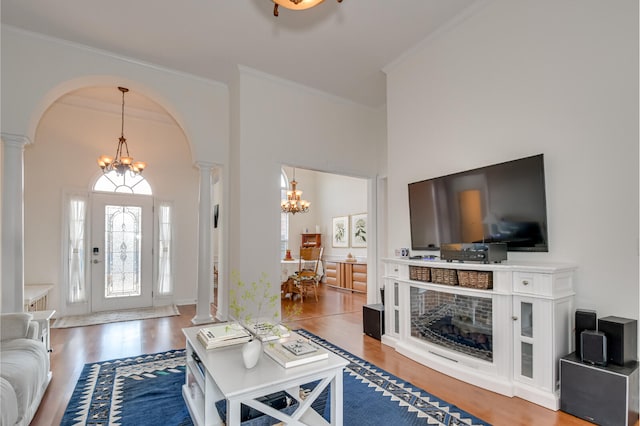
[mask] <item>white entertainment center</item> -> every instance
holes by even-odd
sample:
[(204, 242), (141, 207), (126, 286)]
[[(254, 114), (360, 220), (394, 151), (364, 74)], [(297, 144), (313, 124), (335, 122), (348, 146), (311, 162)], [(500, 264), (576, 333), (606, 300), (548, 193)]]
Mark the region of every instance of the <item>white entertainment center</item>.
[[(393, 347), (400, 353), (429, 367), (461, 380), (504, 395), (519, 397), (553, 410), (559, 410), (559, 359), (572, 351), (574, 276), (576, 266), (569, 264), (535, 263), (506, 261), (501, 263), (449, 262), (437, 260), (416, 260), (405, 258), (384, 259), (385, 329), (381, 342)], [(441, 277), (443, 272), (449, 275), (467, 276), (475, 273), (490, 281), (488, 288), (474, 288), (467, 286), (434, 283), (436, 272)]]

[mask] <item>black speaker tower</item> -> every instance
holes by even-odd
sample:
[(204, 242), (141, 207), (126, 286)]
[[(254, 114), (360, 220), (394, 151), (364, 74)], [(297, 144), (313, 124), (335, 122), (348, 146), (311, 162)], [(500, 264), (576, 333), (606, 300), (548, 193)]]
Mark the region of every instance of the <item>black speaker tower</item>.
[(637, 320), (612, 316), (598, 319), (598, 330), (604, 333), (607, 338), (607, 358), (608, 362), (621, 366), (629, 362), (637, 360)]

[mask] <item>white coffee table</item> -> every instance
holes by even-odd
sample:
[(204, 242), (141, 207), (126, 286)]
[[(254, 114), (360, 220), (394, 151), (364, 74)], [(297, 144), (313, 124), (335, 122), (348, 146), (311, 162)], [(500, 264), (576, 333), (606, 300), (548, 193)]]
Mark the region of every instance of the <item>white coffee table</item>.
[[(282, 367), (263, 352), (257, 365), (251, 369), (245, 369), (242, 358), (242, 344), (223, 348), (206, 350), (197, 339), (197, 333), (200, 327), (183, 328), (186, 339), (186, 349), (187, 363), (186, 382), (183, 388), (183, 395), (193, 421), (198, 426), (220, 425), (225, 424), (218, 414), (214, 402), (226, 398), (227, 406), (226, 425), (233, 426), (240, 425), (241, 404), (244, 404), (289, 424), (329, 424), (310, 407), (312, 403), (329, 384), (331, 391), (331, 425), (343, 425), (343, 370), (348, 361), (330, 351), (327, 359), (291, 368)], [(258, 398), (284, 389), (299, 401), (299, 408), (289, 416), (255, 400)], [(302, 401), (299, 396), (300, 385), (314, 381), (321, 380), (317, 387)], [(203, 373), (198, 367), (192, 357), (193, 352), (202, 360)]]

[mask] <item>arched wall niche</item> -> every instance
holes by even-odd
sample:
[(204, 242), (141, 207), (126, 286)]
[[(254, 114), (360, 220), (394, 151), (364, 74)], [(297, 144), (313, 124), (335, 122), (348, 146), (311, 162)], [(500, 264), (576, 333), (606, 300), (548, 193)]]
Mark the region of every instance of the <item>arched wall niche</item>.
[(184, 134), (190, 151), (193, 163), (197, 160), (189, 129), (185, 126), (185, 121), (182, 115), (159, 91), (142, 83), (125, 78), (116, 76), (102, 75), (80, 77), (60, 83), (48, 91), (35, 106), (32, 112), (28, 127), (25, 134), (31, 143), (37, 142), (35, 136), (39, 123), (43, 116), (50, 107), (61, 98), (70, 93), (87, 88), (98, 87), (112, 87), (115, 89), (119, 86), (127, 87), (130, 91), (135, 92), (147, 98), (162, 107), (175, 121)]

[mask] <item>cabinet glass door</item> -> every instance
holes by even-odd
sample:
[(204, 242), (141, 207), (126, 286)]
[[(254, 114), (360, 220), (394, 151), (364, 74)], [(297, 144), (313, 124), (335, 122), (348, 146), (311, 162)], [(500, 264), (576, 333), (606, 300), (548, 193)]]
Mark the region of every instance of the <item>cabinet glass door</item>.
[(533, 314), (533, 303), (522, 301), (520, 303), (520, 328), (520, 374), (525, 377), (533, 378)]
[(398, 334), (400, 333), (399, 328), (399, 284), (396, 282), (394, 282), (393, 289), (393, 304), (394, 322), (394, 333)]

